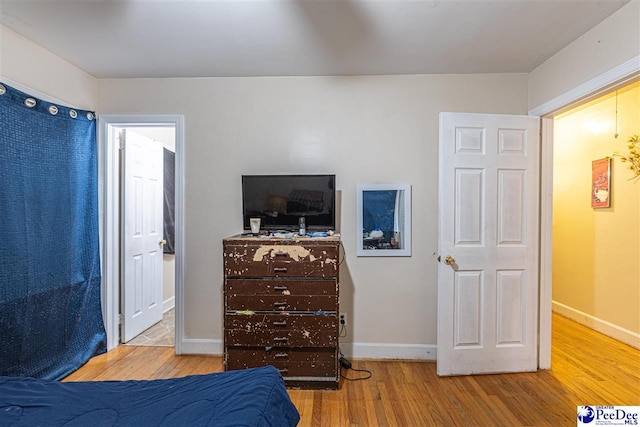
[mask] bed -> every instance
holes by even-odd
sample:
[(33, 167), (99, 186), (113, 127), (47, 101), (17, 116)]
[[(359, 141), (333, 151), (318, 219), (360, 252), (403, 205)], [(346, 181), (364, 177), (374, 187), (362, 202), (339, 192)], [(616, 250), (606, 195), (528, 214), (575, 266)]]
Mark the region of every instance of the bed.
[(288, 396), (280, 373), (272, 365), (259, 368), (169, 379), (142, 381), (63, 382), (14, 377), (0, 377), (0, 426), (153, 426), (206, 426), (217, 427), (232, 426), (281, 427), (298, 425), (299, 413)]

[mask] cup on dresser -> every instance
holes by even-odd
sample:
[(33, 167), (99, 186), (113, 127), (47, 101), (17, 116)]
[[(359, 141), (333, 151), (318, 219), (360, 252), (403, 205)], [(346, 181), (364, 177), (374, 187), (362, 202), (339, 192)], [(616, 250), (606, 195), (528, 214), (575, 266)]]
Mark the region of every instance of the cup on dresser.
[(260, 229), (261, 219), (262, 218), (250, 218), (250, 225), (251, 233), (254, 234), (258, 234)]

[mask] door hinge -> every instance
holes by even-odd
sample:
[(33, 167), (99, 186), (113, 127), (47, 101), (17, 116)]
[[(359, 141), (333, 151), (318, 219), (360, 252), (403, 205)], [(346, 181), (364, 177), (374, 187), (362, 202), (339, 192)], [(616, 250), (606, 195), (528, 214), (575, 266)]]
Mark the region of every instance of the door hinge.
[(118, 147), (120, 150), (124, 150), (125, 148), (125, 137), (123, 133), (124, 132), (120, 132), (118, 136)]
[(119, 314), (118, 317), (118, 324), (122, 325), (124, 322), (124, 316), (123, 314)]

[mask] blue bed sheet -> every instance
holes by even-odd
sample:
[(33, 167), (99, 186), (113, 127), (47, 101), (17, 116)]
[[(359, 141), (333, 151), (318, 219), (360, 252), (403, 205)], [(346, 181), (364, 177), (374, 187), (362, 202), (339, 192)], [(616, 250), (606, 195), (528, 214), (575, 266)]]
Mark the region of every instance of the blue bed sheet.
[(271, 366), (259, 368), (169, 379), (144, 381), (61, 382), (28, 378), (0, 377), (0, 426), (138, 426), (214, 426), (218, 427), (235, 426), (274, 427), (296, 426), (299, 420), (299, 413), (288, 396), (280, 373)]

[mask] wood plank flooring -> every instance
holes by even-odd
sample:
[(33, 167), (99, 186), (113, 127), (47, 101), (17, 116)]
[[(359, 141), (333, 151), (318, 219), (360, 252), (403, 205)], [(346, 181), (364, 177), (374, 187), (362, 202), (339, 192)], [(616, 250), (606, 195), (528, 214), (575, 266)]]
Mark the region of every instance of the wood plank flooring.
[[(436, 375), (436, 363), (430, 362), (356, 360), (352, 362), (354, 368), (371, 370), (372, 379), (360, 381), (343, 380), (339, 391), (320, 391), (288, 390), (291, 398), (301, 415), (300, 426), (484, 426), (575, 426), (577, 405), (640, 405), (640, 351), (591, 330), (554, 313), (553, 321), (552, 370), (533, 373), (489, 375), (441, 378)], [(68, 377), (64, 381), (79, 381), (165, 378), (222, 371), (222, 356), (174, 356), (172, 348), (121, 346), (111, 352), (94, 358), (79, 370)], [(353, 379), (363, 374), (349, 370), (342, 372)]]

